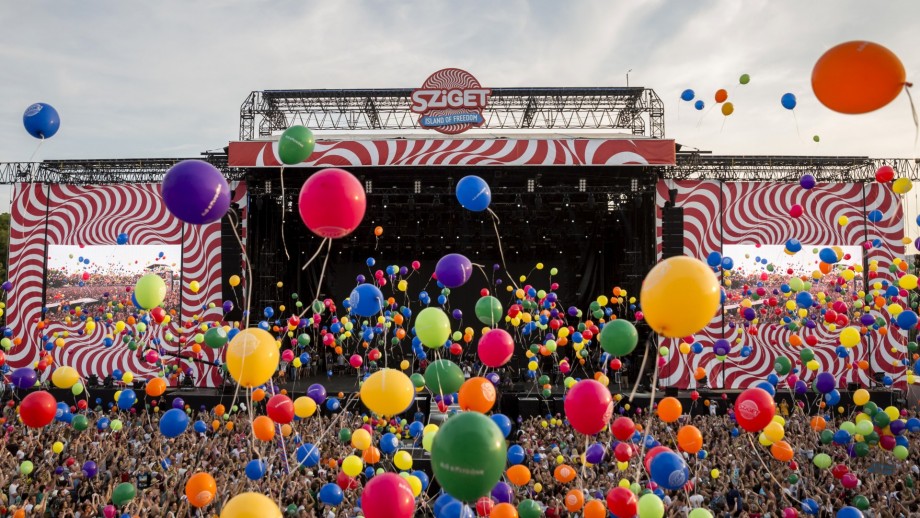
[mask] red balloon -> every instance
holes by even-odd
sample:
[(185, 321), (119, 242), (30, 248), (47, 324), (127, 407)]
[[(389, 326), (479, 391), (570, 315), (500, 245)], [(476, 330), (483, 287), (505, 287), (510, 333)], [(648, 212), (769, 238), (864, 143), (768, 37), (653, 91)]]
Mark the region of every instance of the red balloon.
[(165, 320), (166, 313), (164, 309), (160, 307), (156, 307), (149, 312), (154, 319), (157, 324), (161, 323)]
[(564, 403), (565, 414), (571, 425), (578, 431), (587, 435), (593, 435), (599, 433), (609, 423), (613, 410), (612, 396), (608, 388), (594, 380), (587, 379), (578, 382), (572, 387), (567, 396)]
[(503, 366), (511, 359), (514, 349), (514, 341), (511, 335), (506, 331), (502, 329), (492, 329), (482, 336), (479, 342), (477, 353), (481, 361), (487, 366), (495, 368)]
[(632, 448), (627, 442), (621, 442), (617, 444), (614, 450), (614, 454), (616, 458), (619, 462), (627, 462), (632, 456)]
[(56, 412), (56, 407), (57, 403), (54, 397), (49, 393), (45, 391), (37, 391), (29, 394), (20, 402), (20, 417), (25, 425), (32, 428), (41, 428), (53, 422)]
[(844, 475), (848, 473), (849, 471), (846, 465), (840, 464), (836, 464), (831, 470), (832, 475), (837, 479), (841, 479)]
[(883, 165), (876, 171), (875, 176), (877, 182), (884, 183), (890, 182), (894, 178), (895, 172), (891, 166), (887, 165)]
[(802, 206), (798, 204), (794, 204), (789, 210), (789, 213), (791, 217), (796, 218), (800, 217), (804, 214), (804, 210)]
[(281, 424), (286, 424), (292, 422), (294, 417), (294, 406), (292, 400), (284, 394), (279, 394), (272, 397), (268, 402), (266, 408), (267, 414), (274, 422)]
[(608, 508), (612, 514), (618, 518), (632, 518), (638, 514), (638, 500), (635, 494), (628, 489), (620, 487), (615, 487), (608, 492), (606, 499)]
[(621, 441), (627, 441), (632, 437), (635, 431), (635, 423), (630, 418), (621, 416), (616, 418), (611, 425), (611, 431), (615, 438)]
[(740, 394), (736, 400), (734, 408), (736, 420), (741, 427), (750, 432), (758, 432), (762, 430), (772, 421), (775, 414), (775, 403), (771, 395), (763, 389), (757, 388), (749, 388)]
[(367, 483), (361, 496), (362, 509), (366, 518), (412, 518), (415, 508), (415, 500), (409, 483), (402, 477), (393, 473), (385, 473), (374, 477)]
[(337, 475), (336, 480), (337, 485), (343, 490), (354, 489), (358, 489), (358, 483), (356, 479), (350, 477), (344, 472), (340, 471)]
[(360, 181), (350, 173), (341, 169), (331, 168), (319, 171), (310, 176), (304, 184), (299, 194), (299, 210), (301, 218), (309, 229), (319, 237), (328, 238), (340, 238), (348, 235), (362, 222), (366, 209), (366, 196)]
[(481, 497), (476, 503), (477, 516), (490, 516), (495, 504), (491, 498), (487, 497)]

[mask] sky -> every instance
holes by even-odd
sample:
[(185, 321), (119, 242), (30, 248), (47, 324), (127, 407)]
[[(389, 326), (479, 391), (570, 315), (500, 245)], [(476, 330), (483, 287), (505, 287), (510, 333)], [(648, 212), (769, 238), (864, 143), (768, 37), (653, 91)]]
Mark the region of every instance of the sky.
[[(181, 269), (181, 245), (100, 245), (88, 246), (66, 245), (50, 245), (48, 253), (48, 269), (65, 269), (72, 272), (106, 273), (114, 269), (126, 273), (143, 273), (148, 265), (163, 264), (178, 273)], [(79, 262), (80, 258), (91, 261), (88, 265)], [(162, 260), (157, 260), (161, 251), (164, 255)]]
[[(785, 245), (762, 245), (758, 247), (751, 245), (724, 245), (723, 250), (723, 256), (732, 258), (736, 269), (746, 272), (757, 272), (764, 271), (765, 265), (756, 263), (758, 259), (766, 259), (767, 263), (783, 269), (791, 268), (797, 271), (810, 273), (818, 268), (818, 255), (813, 250), (835, 245), (837, 243), (807, 244), (803, 243), (802, 250), (791, 256), (785, 252)], [(844, 254), (849, 255), (850, 259), (841, 260), (840, 264), (847, 266), (862, 263), (863, 249), (858, 246), (839, 246)]]
[[(797, 0), (650, 0), (488, 1), (413, 0), (409, 1), (198, 0), (61, 2), (57, 1), (0, 2), (0, 161), (82, 158), (185, 157), (222, 147), (238, 136), (238, 110), (249, 91), (262, 89), (416, 87), (431, 73), (446, 66), (467, 69), (486, 87), (620, 86), (628, 84), (653, 88), (666, 104), (666, 135), (684, 145), (720, 154), (829, 155), (865, 155), (878, 158), (918, 156), (909, 102), (905, 94), (878, 112), (859, 116), (839, 115), (819, 105), (810, 89), (811, 66), (824, 51), (841, 42), (859, 39), (884, 44), (902, 59), (910, 79), (920, 77), (920, 55), (914, 34), (920, 6), (917, 0), (808, 2)], [(54, 105), (62, 115), (61, 131), (36, 152), (37, 141), (25, 133), (20, 119), (25, 108), (37, 100)], [(717, 109), (703, 117), (678, 96), (689, 87), (710, 105), (716, 89), (727, 88), (736, 112), (726, 120)], [(799, 99), (794, 115), (780, 106), (780, 97), (790, 91)], [(747, 86), (737, 84), (742, 73), (752, 76)], [(0, 208), (9, 206), (0, 193)]]

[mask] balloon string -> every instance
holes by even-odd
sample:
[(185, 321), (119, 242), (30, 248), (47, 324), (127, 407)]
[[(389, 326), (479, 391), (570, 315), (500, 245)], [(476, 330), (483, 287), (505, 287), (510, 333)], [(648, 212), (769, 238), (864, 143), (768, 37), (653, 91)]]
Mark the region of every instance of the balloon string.
[(231, 226), (241, 250), (242, 256), (245, 262), (247, 271), (245, 304), (246, 308), (244, 315), (245, 319), (244, 329), (248, 327), (253, 281), (251, 261), (244, 245), (237, 230), (238, 223), (235, 212), (231, 211), (228, 215), (231, 221)]
[[(320, 294), (323, 280), (331, 251), (332, 240), (329, 238), (325, 238), (323, 242), (328, 242), (327, 253), (323, 263), (316, 289), (316, 294), (310, 302), (310, 305), (305, 307), (303, 311), (299, 314), (298, 318), (303, 317), (307, 311), (311, 309), (313, 301), (317, 300)], [(320, 248), (314, 256), (318, 255), (322, 248), (323, 244), (321, 242)]]
[(794, 110), (790, 110), (792, 114), (794, 120), (794, 124), (797, 132), (797, 136), (800, 142), (802, 142), (799, 126), (797, 122), (797, 117)]
[(285, 223), (287, 208), (287, 202), (285, 194), (284, 173), (284, 166), (282, 165), (280, 172), (281, 196), (282, 200), (281, 235), (284, 249), (287, 260), (289, 261), (290, 257), (286, 243), (285, 227)]
[(306, 262), (302, 268), (302, 270), (306, 270), (306, 269), (316, 258), (321, 252), (326, 241), (331, 238), (324, 238), (321, 242), (317, 250), (311, 258)]
[[(781, 487), (782, 485), (775, 477), (770, 469), (763, 460), (758, 449), (754, 444), (751, 434), (747, 434), (747, 437), (751, 445), (751, 449), (755, 452), (756, 456), (760, 462), (763, 467), (765, 471), (777, 485)], [(804, 505), (804, 503), (792, 496), (792, 492), (784, 495), (798, 503)]]
[(498, 228), (500, 221), (498, 217), (491, 209), (486, 209), (492, 217), (498, 246), (503, 267), (511, 283), (516, 289), (520, 289), (515, 282), (512, 274), (508, 270), (504, 256), (501, 238)]
[[(647, 413), (647, 419), (644, 431), (645, 432), (641, 441), (640, 450), (636, 460), (638, 460), (637, 467), (636, 480), (638, 480), (641, 471), (638, 467), (643, 466), (642, 460), (646, 447), (647, 438), (649, 437), (654, 414), (653, 410), (655, 402), (656, 389), (658, 380), (658, 369), (656, 365), (653, 371), (653, 377), (650, 392), (650, 396), (649, 405)], [(648, 356), (648, 343), (647, 341), (645, 356), (643, 360), (643, 368), (644, 370), (645, 360)], [(632, 394), (629, 399), (632, 401)], [(651, 340), (651, 335), (648, 340)]]
[(915, 126), (915, 148), (918, 141), (918, 137), (920, 137), (920, 118), (918, 118), (918, 113), (909, 88), (913, 86), (912, 83), (905, 83), (905, 91), (907, 94), (910, 104), (912, 112), (913, 121)]
[[(45, 136), (42, 136), (40, 141), (28, 160), (29, 162), (33, 162), (32, 161), (39, 150), (42, 146), (45, 140)], [(915, 122), (916, 120), (916, 111), (915, 113)]]

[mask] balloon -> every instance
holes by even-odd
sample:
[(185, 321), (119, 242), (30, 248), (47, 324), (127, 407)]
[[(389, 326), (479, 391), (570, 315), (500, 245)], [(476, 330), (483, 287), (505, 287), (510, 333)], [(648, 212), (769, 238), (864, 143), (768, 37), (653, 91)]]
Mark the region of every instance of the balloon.
[(506, 472), (506, 477), (512, 484), (520, 487), (525, 485), (531, 480), (532, 476), (529, 468), (521, 464), (517, 464), (509, 468)]
[(23, 390), (31, 388), (35, 386), (38, 380), (38, 376), (35, 370), (30, 367), (22, 367), (15, 370), (11, 375), (11, 381), (15, 387)]
[(584, 507), (583, 518), (607, 518), (607, 510), (604, 504), (599, 500), (592, 500), (587, 503)]
[(122, 483), (116, 486), (112, 494), (112, 500), (115, 505), (120, 507), (125, 505), (135, 498), (137, 492), (134, 485), (126, 482), (127, 483)]
[[(232, 275), (228, 280), (229, 284), (233, 287), (234, 287), (238, 286), (241, 282), (241, 278), (237, 275)], [(225, 309), (225, 311), (230, 311), (230, 309)], [(232, 309), (232, 302), (230, 308)], [(226, 307), (226, 302), (225, 305)]]
[(453, 394), (459, 390), (465, 380), (462, 370), (453, 361), (441, 359), (434, 362), (427, 367), (424, 374), (425, 383), (428, 388), (436, 394)]
[(605, 324), (601, 331), (599, 338), (600, 344), (604, 351), (615, 356), (624, 356), (629, 354), (635, 349), (638, 342), (638, 333), (634, 325), (625, 319), (617, 319)]
[(775, 414), (775, 404), (770, 394), (760, 388), (750, 388), (743, 391), (736, 400), (734, 407), (736, 420), (741, 427), (750, 432), (758, 432), (762, 430), (772, 421)]
[(396, 452), (394, 456), (394, 464), (399, 470), (407, 471), (411, 469), (413, 464), (413, 460), (411, 455), (409, 452), (402, 450)]
[(264, 475), (266, 470), (266, 466), (264, 462), (258, 459), (254, 459), (247, 464), (245, 468), (245, 473), (247, 477), (251, 480), (257, 480), (261, 479)]
[(360, 428), (362, 429), (358, 429), (352, 434), (351, 441), (352, 446), (359, 450), (364, 451), (371, 447), (372, 442), (372, 438), (370, 433), (366, 429)]
[(342, 464), (342, 471), (350, 477), (354, 477), (358, 475), (363, 469), (363, 461), (358, 457), (354, 455), (350, 455), (343, 459)]
[(750, 75), (745, 73), (740, 76), (739, 81), (740, 84), (745, 85), (749, 83), (750, 81)]
[(166, 381), (162, 378), (152, 378), (147, 382), (145, 387), (145, 391), (148, 396), (154, 397), (158, 397), (164, 394), (167, 386)]
[(350, 295), (349, 300), (352, 313), (362, 317), (371, 317), (377, 315), (383, 310), (386, 300), (379, 288), (372, 284), (365, 283), (357, 285)]
[(307, 393), (307, 397), (312, 398), (317, 405), (321, 405), (325, 400), (327, 396), (327, 393), (324, 387), (320, 384), (313, 384), (308, 388)]
[(812, 88), (819, 101), (831, 110), (847, 114), (856, 114), (867, 113), (884, 107), (897, 97), (905, 86), (906, 74), (903, 65), (895, 54), (883, 46), (868, 41), (852, 41), (837, 45), (826, 52), (817, 60), (812, 72)]
[(56, 134), (60, 127), (60, 118), (58, 112), (50, 105), (42, 102), (30, 105), (25, 111), (23, 115), (23, 123), (26, 130), (31, 136), (40, 139), (47, 139), (52, 137)]
[(125, 389), (121, 391), (121, 392), (117, 400), (117, 407), (121, 410), (129, 410), (137, 401), (137, 396), (133, 389)]
[(69, 389), (79, 381), (79, 375), (76, 370), (68, 366), (58, 366), (52, 374), (52, 382), (56, 387), (64, 389)]
[(514, 339), (508, 332), (503, 329), (492, 329), (480, 338), (477, 351), (478, 356), (484, 365), (495, 368), (505, 365), (512, 357), (514, 350)]
[(663, 518), (665, 511), (663, 501), (657, 495), (649, 493), (642, 496), (638, 502), (638, 513), (641, 518)]
[(226, 351), (225, 364), (229, 373), (243, 387), (252, 388), (265, 384), (273, 375), (278, 368), (279, 360), (279, 351), (274, 339), (271, 334), (258, 328), (248, 328), (239, 332), (231, 341)]
[(34, 464), (30, 461), (26, 460), (21, 463), (19, 468), (20, 472), (24, 475), (28, 475), (33, 472), (34, 468)]
[(409, 483), (402, 477), (393, 473), (384, 473), (373, 478), (366, 484), (361, 495), (361, 505), (365, 518), (411, 518), (415, 510), (415, 499)]
[(850, 348), (854, 347), (860, 343), (861, 338), (860, 333), (858, 328), (854, 327), (848, 327), (841, 331), (840, 338), (841, 345)]
[(271, 418), (263, 415), (255, 418), (252, 423), (253, 432), (257, 439), (268, 442), (273, 439), (275, 435), (275, 425)]
[(22, 421), (27, 427), (34, 428), (41, 428), (53, 422), (57, 411), (57, 403), (54, 397), (49, 393), (45, 391), (36, 391), (25, 396), (20, 403), (19, 408), (20, 417)]
[(217, 487), (215, 479), (209, 473), (203, 472), (199, 472), (190, 477), (185, 486), (185, 494), (191, 506), (198, 508), (203, 507), (211, 503), (216, 495)]
[(228, 333), (221, 327), (214, 327), (207, 330), (204, 335), (204, 340), (205, 344), (214, 349), (218, 349), (224, 346), (228, 341)]
[(489, 186), (486, 181), (479, 177), (474, 175), (469, 175), (462, 178), (456, 185), (456, 196), (461, 205), (468, 210), (475, 212), (480, 212), (487, 209), (491, 201), (491, 191)]
[(716, 103), (721, 103), (727, 100), (728, 96), (727, 90), (723, 89), (719, 89), (715, 94), (714, 98)]
[(496, 400), (496, 392), (495, 387), (490, 381), (483, 377), (472, 377), (464, 382), (459, 391), (459, 405), (462, 410), (479, 412), (484, 414), (490, 411), (494, 405)]
[(432, 348), (441, 348), (449, 338), (451, 333), (449, 318), (443, 310), (433, 307), (428, 307), (419, 312), (415, 322), (415, 329), (418, 337), (425, 346)]
[(823, 372), (818, 374), (816, 378), (814, 383), (817, 390), (822, 394), (826, 394), (832, 391), (836, 385), (836, 380), (833, 375), (827, 372)]
[(431, 451), (431, 462), (435, 477), (449, 494), (464, 501), (472, 502), (482, 496), (486, 496), (500, 478), (504, 469), (507, 450), (506, 444), (501, 431), (493, 421), (481, 414), (473, 412), (467, 412), (450, 417), (435, 435)]
[(503, 311), (501, 302), (495, 296), (482, 296), (477, 302), (475, 306), (475, 313), (478, 319), (484, 324), (490, 326), (494, 326), (502, 321)]
[(282, 518), (282, 514), (276, 503), (269, 498), (261, 494), (252, 492), (245, 492), (237, 495), (230, 499), (221, 509), (220, 518)]
[(797, 103), (796, 96), (791, 93), (784, 93), (781, 98), (781, 105), (788, 110), (792, 110), (796, 107)]
[(398, 370), (392, 369), (380, 369), (365, 380), (360, 389), (360, 397), (363, 403), (373, 412), (380, 416), (395, 416), (406, 410), (414, 400), (415, 391), (411, 381), (408, 376)]
[(133, 292), (135, 297), (141, 308), (150, 309), (161, 305), (166, 296), (167, 288), (164, 279), (157, 274), (147, 274), (138, 279)]
[(436, 265), (435, 272), (438, 281), (448, 288), (456, 288), (465, 284), (470, 278), (472, 274), (472, 264), (468, 258), (460, 254), (454, 253), (443, 256)]
[(724, 116), (729, 116), (734, 112), (734, 108), (733, 103), (729, 102), (727, 102), (722, 105), (721, 110), (721, 111)]
[(286, 424), (292, 422), (295, 416), (295, 412), (293, 403), (289, 397), (283, 394), (278, 394), (270, 398), (266, 406), (266, 413), (273, 421), (279, 424)]
[(281, 135), (278, 142), (278, 155), (282, 163), (288, 165), (294, 165), (299, 164), (307, 160), (313, 152), (315, 143), (314, 135), (310, 129), (300, 125), (295, 125), (285, 130)]
[(703, 110), (705, 106), (705, 102), (702, 100), (697, 100), (694, 104), (694, 108), (699, 111)]
[(189, 417), (183, 410), (174, 408), (164, 413), (160, 419), (159, 424), (159, 429), (161, 434), (168, 438), (177, 437), (185, 431), (189, 423)]
[(689, 469), (681, 456), (673, 452), (667, 450), (656, 455), (649, 464), (651, 477), (654, 482), (665, 489), (674, 490), (682, 488), (689, 479)]
[(566, 416), (573, 428), (586, 435), (593, 435), (598, 433), (609, 423), (613, 410), (613, 403), (611, 394), (609, 389), (597, 381), (587, 379), (578, 382), (570, 389), (564, 401), (564, 407)]
[[(231, 199), (229, 185), (221, 172), (208, 162), (197, 160), (186, 160), (172, 166), (163, 178), (161, 195), (167, 208), (172, 215), (187, 223), (200, 225), (219, 221), (228, 211)], [(154, 304), (146, 307), (151, 308), (160, 304)]]
[(518, 518), (519, 516), (518, 510), (510, 503), (503, 502), (493, 507), (489, 513), (479, 513), (480, 516), (489, 516), (489, 518)]
[(305, 443), (298, 447), (295, 453), (297, 461), (299, 466), (310, 467), (316, 466), (320, 461), (320, 453), (317, 447), (310, 443)]
[(702, 434), (699, 429), (691, 425), (685, 425), (679, 429), (677, 437), (678, 444), (682, 450), (695, 454), (702, 449), (703, 441)]
[(306, 226), (315, 234), (323, 238), (341, 238), (351, 233), (362, 221), (366, 208), (366, 196), (360, 181), (351, 174), (341, 169), (329, 168), (314, 173), (306, 181), (301, 189), (298, 202), (300, 215)]
[(543, 514), (541, 506), (536, 501), (529, 499), (524, 499), (518, 506), (517, 510), (519, 514), (520, 518), (540, 518)]
[(657, 414), (662, 421), (669, 423), (676, 421), (682, 413), (682, 406), (679, 400), (673, 397), (667, 397), (658, 402)]
[(695, 92), (691, 89), (685, 89), (681, 94), (681, 99), (685, 101), (689, 101), (693, 100), (695, 96)]
[[(659, 334), (672, 338), (680, 338), (695, 334), (711, 321), (719, 307), (721, 299), (721, 290), (718, 282), (711, 269), (704, 263), (696, 259), (684, 256), (680, 256), (663, 260), (650, 271), (643, 282), (640, 297), (645, 320)], [(692, 301), (692, 304), (678, 305), (673, 304), (678, 300)]]
[(189, 289), (194, 293), (198, 293), (200, 289), (200, 283), (197, 281), (192, 280), (189, 284)]
[(503, 436), (507, 438), (510, 433), (511, 433), (512, 425), (511, 419), (507, 416), (503, 414), (493, 414), (491, 418), (501, 430), (503, 434)]
[(892, 189), (895, 193), (900, 194), (905, 194), (912, 189), (912, 181), (908, 178), (897, 178), (892, 185)]
[(627, 488), (619, 487), (615, 487), (608, 492), (606, 497), (607, 507), (613, 515), (618, 518), (633, 518), (638, 512), (638, 500), (635, 494)]

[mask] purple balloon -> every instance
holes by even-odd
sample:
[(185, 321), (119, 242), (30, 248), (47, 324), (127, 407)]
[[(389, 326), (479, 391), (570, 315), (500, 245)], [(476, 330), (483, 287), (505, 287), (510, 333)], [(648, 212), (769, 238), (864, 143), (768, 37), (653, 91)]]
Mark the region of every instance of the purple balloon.
[(9, 281), (5, 281), (0, 287), (1, 288), (5, 291), (11, 291), (13, 288), (13, 284)]
[(361, 284), (365, 283), (366, 279), (366, 278), (363, 274), (359, 274), (356, 278), (356, 282), (360, 284)]
[(183, 399), (179, 397), (177, 397), (172, 400), (172, 408), (177, 409), (182, 409), (185, 407), (185, 403)]
[(92, 461), (87, 461), (83, 464), (82, 469), (83, 473), (88, 477), (86, 478), (92, 478), (96, 476), (98, 469), (96, 463)]
[(875, 322), (875, 317), (871, 314), (867, 313), (860, 316), (860, 323), (865, 326), (869, 326), (874, 324)]
[(164, 177), (162, 185), (162, 197), (167, 208), (174, 216), (185, 222), (198, 225), (219, 221), (228, 211), (231, 199), (229, 185), (221, 172), (211, 164), (200, 160), (185, 160), (173, 166)]
[(605, 450), (603, 445), (599, 443), (594, 443), (586, 449), (585, 458), (586, 461), (592, 464), (600, 464), (604, 458)]
[(815, 187), (816, 183), (816, 178), (810, 174), (805, 174), (800, 179), (800, 186), (804, 189), (809, 190)]
[(906, 423), (899, 419), (890, 422), (889, 426), (891, 433), (895, 435), (895, 436), (899, 435), (905, 431), (906, 427)]
[(472, 274), (472, 265), (469, 259), (462, 255), (453, 253), (446, 255), (439, 260), (436, 266), (435, 271), (438, 281), (445, 286), (449, 288), (456, 288), (465, 284), (470, 278)]
[(326, 400), (327, 394), (326, 389), (320, 384), (312, 384), (308, 389), (306, 395), (315, 401), (317, 405), (321, 405)]
[(505, 482), (499, 481), (491, 491), (491, 497), (498, 503), (511, 503), (514, 494), (511, 486)]
[(713, 353), (719, 356), (724, 356), (729, 354), (730, 350), (730, 344), (727, 340), (723, 339), (718, 339), (713, 345)]
[(820, 393), (825, 394), (829, 393), (834, 389), (836, 385), (836, 381), (833, 375), (826, 372), (822, 372), (817, 375), (815, 382), (815, 386)]
[(487, 380), (491, 382), (492, 384), (497, 386), (498, 385), (500, 381), (500, 377), (497, 373), (493, 372), (489, 373), (485, 376)]
[(795, 392), (798, 394), (804, 394), (807, 392), (808, 388), (807, 384), (804, 381), (800, 380), (795, 383)]
[(461, 310), (459, 309), (454, 309), (452, 313), (453, 318), (457, 320), (461, 320), (463, 315)]
[(234, 305), (232, 301), (226, 300), (228, 301), (224, 301), (222, 307), (224, 312), (229, 312), (233, 310)]
[(403, 266), (399, 268), (399, 274), (403, 276), (407, 275), (409, 270), (408, 269), (407, 267)]
[(20, 389), (26, 389), (34, 387), (38, 378), (37, 374), (34, 369), (27, 367), (22, 367), (12, 372), (11, 379), (13, 385)]

